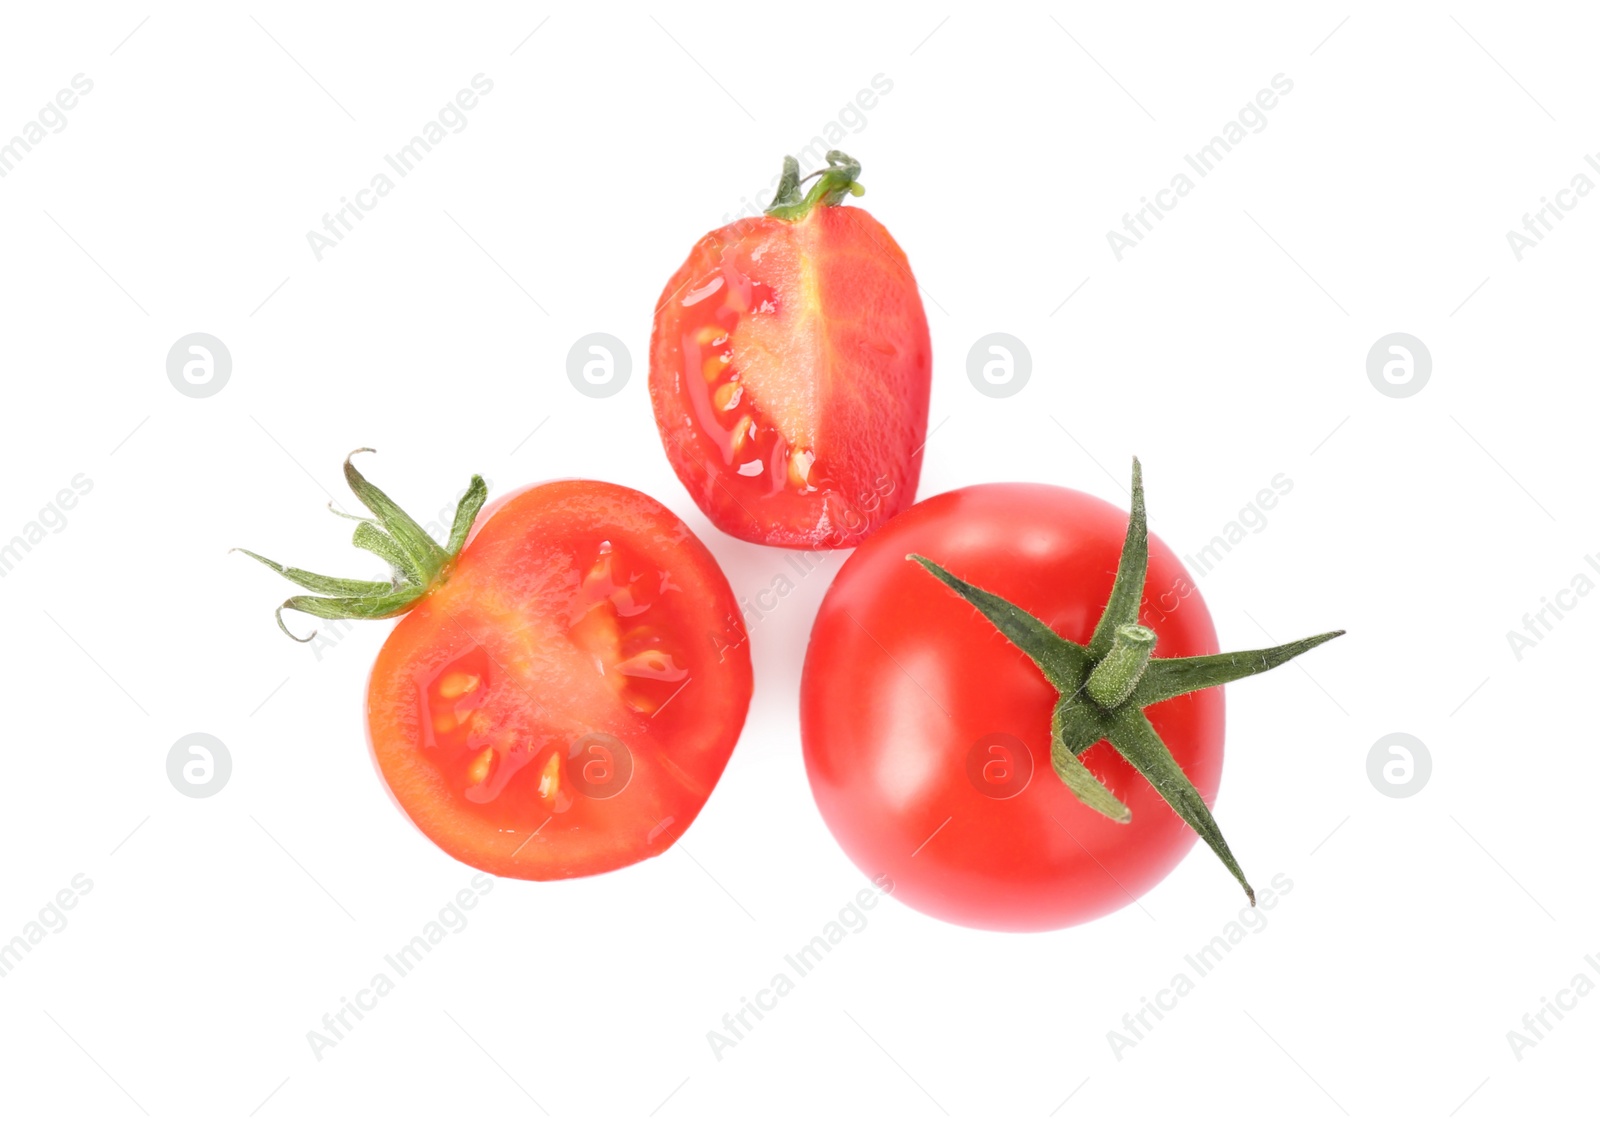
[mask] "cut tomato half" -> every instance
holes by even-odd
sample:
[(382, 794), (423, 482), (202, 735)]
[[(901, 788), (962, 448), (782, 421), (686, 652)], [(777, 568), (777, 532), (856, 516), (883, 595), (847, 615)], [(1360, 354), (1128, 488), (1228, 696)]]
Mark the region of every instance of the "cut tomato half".
[(503, 876), (546, 879), (604, 872), (662, 852), (688, 828), (723, 772), (743, 723), (753, 683), (743, 628), (731, 590), (708, 550), (668, 509), (634, 490), (598, 482), (562, 481), (532, 486), (508, 498), (482, 519), (447, 578), (397, 625), (374, 664), (367, 698), (369, 736), (377, 764), (396, 801), (431, 840), (466, 864)]

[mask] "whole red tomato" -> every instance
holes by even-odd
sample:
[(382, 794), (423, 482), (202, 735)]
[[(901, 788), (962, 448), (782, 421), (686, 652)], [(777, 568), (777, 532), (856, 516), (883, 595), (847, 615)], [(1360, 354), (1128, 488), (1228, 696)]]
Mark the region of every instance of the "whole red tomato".
[(673, 468), (706, 516), (729, 535), (771, 545), (831, 548), (852, 546), (915, 497), (926, 427), (931, 366), (929, 333), (918, 290), (905, 256), (883, 225), (861, 208), (840, 206), (844, 196), (859, 192), (859, 164), (835, 150), (809, 193), (802, 198), (796, 162), (788, 158), (776, 205), (764, 215), (739, 220), (704, 236), (666, 285), (658, 305), (652, 334), (649, 383), (658, 429)]
[[(1135, 465), (1135, 518), (1107, 503), (1067, 488), (1034, 484), (990, 484), (964, 488), (926, 500), (889, 522), (853, 553), (826, 596), (813, 628), (802, 680), (802, 736), (809, 779), (823, 817), (845, 851), (867, 875), (892, 877), (895, 895), (924, 912), (958, 924), (1002, 930), (1044, 930), (1086, 921), (1131, 903), (1169, 873), (1201, 834), (1245, 883), (1210, 815), (1223, 763), (1223, 693), (1213, 685), (1274, 666), (1332, 635), (1253, 653), (1178, 661), (1214, 652), (1217, 641), (1205, 604), (1178, 558), (1160, 541), (1149, 538), (1145, 569), (1142, 491)], [(1114, 710), (1089, 700), (1085, 677), (1111, 642), (1118, 625), (1096, 634), (1116, 579), (1123, 594), (1111, 612), (1136, 644), (1156, 636), (1153, 661), (1134, 656), (1125, 702)], [(1070, 746), (1099, 787), (1066, 758), (1059, 775), (1052, 763), (1052, 712), (1070, 704), (1081, 742)], [(1074, 672), (1051, 679), (1017, 642), (1055, 639)], [(920, 555), (950, 574), (947, 581), (909, 560)], [(1108, 726), (1116, 743), (1095, 740)]]

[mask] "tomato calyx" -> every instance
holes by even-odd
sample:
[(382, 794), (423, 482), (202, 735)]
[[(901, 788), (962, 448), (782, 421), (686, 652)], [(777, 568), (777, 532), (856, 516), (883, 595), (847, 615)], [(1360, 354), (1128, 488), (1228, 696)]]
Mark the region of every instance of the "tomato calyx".
[[(817, 206), (834, 206), (841, 203), (845, 195), (859, 197), (866, 191), (856, 180), (861, 170), (861, 163), (841, 151), (831, 150), (825, 155), (829, 166), (801, 178), (797, 159), (792, 156), (784, 157), (783, 170), (773, 203), (765, 212), (767, 216), (791, 222), (802, 220)], [(802, 197), (800, 190), (801, 184), (816, 177), (817, 183)]]
[(1128, 527), (1110, 597), (1087, 646), (1065, 639), (1031, 614), (1003, 598), (968, 583), (921, 555), (907, 555), (975, 608), (1030, 658), (1060, 694), (1051, 717), (1051, 765), (1078, 800), (1109, 819), (1126, 824), (1132, 816), (1128, 808), (1083, 765), (1081, 757), (1103, 739), (1145, 778), (1218, 857), (1244, 889), (1253, 907), (1255, 894), (1206, 805), (1143, 712), (1153, 704), (1270, 670), (1344, 633), (1343, 629), (1264, 649), (1180, 658), (1152, 657), (1157, 634), (1138, 622), (1148, 560), (1148, 536), (1141, 467), (1133, 460), (1132, 499)]
[(376, 451), (360, 447), (349, 454), (344, 463), (344, 476), (354, 495), (371, 513), (371, 518), (343, 514), (328, 505), (337, 514), (358, 521), (351, 543), (378, 555), (392, 568), (389, 581), (342, 579), (285, 566), (252, 551), (235, 548), (312, 593), (289, 598), (274, 612), (281, 631), (302, 644), (315, 638), (316, 631), (305, 637), (296, 637), (284, 624), (283, 611), (288, 609), (329, 620), (393, 618), (408, 611), (446, 580), (469, 535), (474, 520), (487, 498), (487, 486), (482, 477), (475, 474), (457, 507), (448, 544), (442, 547), (421, 526), (353, 466), (353, 455)]

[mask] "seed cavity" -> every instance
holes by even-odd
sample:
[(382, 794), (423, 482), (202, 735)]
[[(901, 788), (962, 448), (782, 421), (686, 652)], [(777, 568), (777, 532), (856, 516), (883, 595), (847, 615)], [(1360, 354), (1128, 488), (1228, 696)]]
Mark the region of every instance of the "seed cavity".
[[(658, 600), (682, 589), (666, 575), (633, 563), (625, 548), (613, 554), (604, 546), (598, 560), (587, 569), (581, 603), (568, 630), (569, 639), (585, 654), (583, 658), (609, 685), (615, 696), (636, 712), (651, 715), (689, 674), (676, 661), (660, 624), (648, 615)], [(544, 785), (538, 793), (560, 813), (574, 801), (562, 781), (559, 761), (547, 768), (547, 750), (529, 754), (530, 775), (554, 775), (554, 786)], [(548, 790), (555, 789), (553, 803)]]

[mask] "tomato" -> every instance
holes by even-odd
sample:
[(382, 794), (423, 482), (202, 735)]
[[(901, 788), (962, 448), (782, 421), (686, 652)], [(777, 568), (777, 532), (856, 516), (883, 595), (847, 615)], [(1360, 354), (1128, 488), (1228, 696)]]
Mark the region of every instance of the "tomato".
[[(1082, 806), (1051, 772), (1049, 725), (1056, 692), (1034, 664), (975, 610), (905, 558), (920, 553), (971, 583), (1007, 597), (1069, 640), (1087, 641), (1104, 606), (1121, 552), (1126, 513), (1085, 493), (1040, 484), (986, 484), (931, 497), (892, 521), (852, 554), (836, 578), (817, 615), (802, 675), (802, 732), (808, 776), (822, 816), (846, 852), (866, 874), (892, 876), (895, 896), (925, 912), (958, 924), (1008, 930), (1043, 930), (1090, 920), (1135, 900), (1170, 872), (1197, 837), (1143, 778), (1104, 741), (1082, 761), (1136, 816), (1120, 825)], [(1177, 556), (1152, 538), (1145, 598), (1159, 634), (1158, 656), (1216, 651), (1210, 614)], [(1208, 805), (1214, 800), (1222, 771), (1223, 695), (1219, 688), (1150, 708), (1150, 719)]]
[[(498, 500), (466, 533), (477, 505), (464, 499), (451, 552), (432, 545), (447, 562), (404, 597), (405, 614), (378, 652), (367, 691), (367, 729), (375, 762), (396, 802), (428, 838), (465, 864), (502, 876), (541, 880), (601, 873), (662, 853), (688, 828), (716, 784), (740, 734), (752, 688), (751, 665), (734, 596), (711, 554), (674, 514), (641, 492), (606, 483), (570, 479), (531, 486)], [(404, 549), (410, 540), (428, 558), (403, 515), (347, 465), (352, 485)], [(364, 598), (292, 598), (287, 607), (324, 616), (388, 616), (330, 605)], [(281, 573), (326, 594), (334, 580), (269, 564)]]
[(854, 188), (858, 165), (836, 152), (811, 195), (800, 201), (792, 158), (776, 206), (766, 215), (738, 220), (703, 237), (664, 288), (653, 326), (649, 385), (658, 428), (673, 468), (706, 516), (729, 535), (769, 545), (834, 548), (852, 546), (914, 499), (926, 430), (932, 355), (926, 318), (906, 256), (883, 226), (863, 209), (838, 207), (836, 201)]
[(1223, 769), (1223, 683), (1264, 672), (1342, 634), (1336, 631), (1259, 650), (1214, 655), (1216, 636), (1205, 604), (1176, 555), (1146, 532), (1141, 473), (1134, 462), (1131, 515), (1075, 490), (1036, 484), (991, 484), (961, 489), (921, 502), (886, 525), (851, 555), (826, 595), (813, 628), (802, 676), (802, 737), (808, 776), (822, 815), (846, 852), (869, 876), (890, 878), (895, 895), (927, 913), (956, 923), (992, 929), (1043, 931), (1092, 919), (1134, 901), (1170, 871), (1200, 836), (1254, 900), (1254, 894), (1210, 813)]

